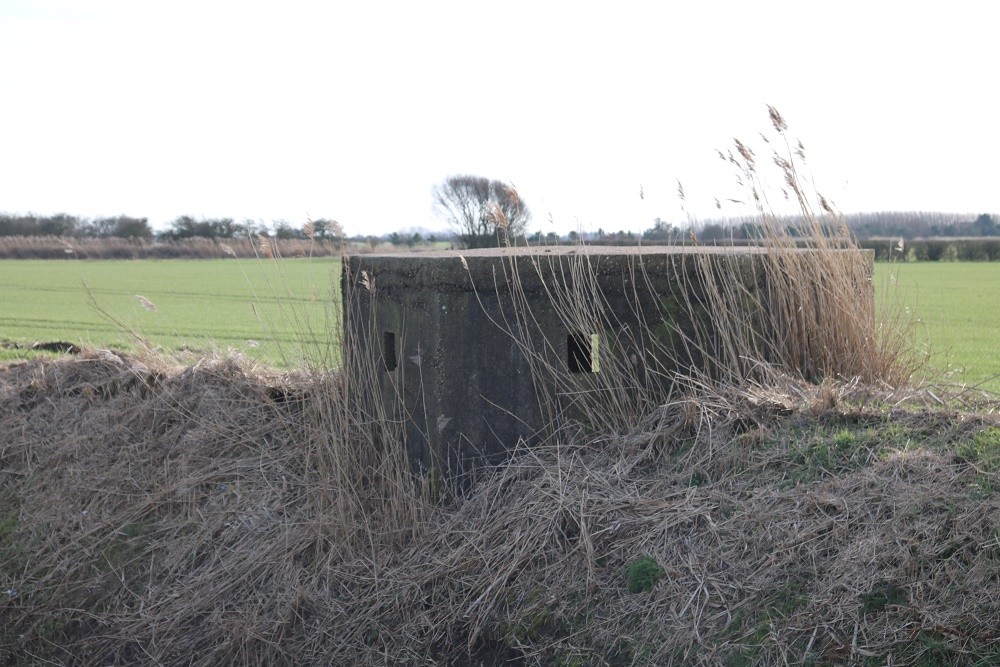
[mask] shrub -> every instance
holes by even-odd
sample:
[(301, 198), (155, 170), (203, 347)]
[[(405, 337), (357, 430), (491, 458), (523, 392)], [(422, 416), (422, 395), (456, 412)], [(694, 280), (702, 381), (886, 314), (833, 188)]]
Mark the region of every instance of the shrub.
[(646, 555), (629, 564), (627, 573), (628, 589), (630, 593), (651, 592), (656, 584), (665, 573), (654, 558), (648, 555)]

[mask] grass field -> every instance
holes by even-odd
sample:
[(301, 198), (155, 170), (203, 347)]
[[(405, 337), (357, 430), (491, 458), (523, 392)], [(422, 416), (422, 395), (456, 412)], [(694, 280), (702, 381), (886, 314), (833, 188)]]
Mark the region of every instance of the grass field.
[(899, 264), (877, 264), (876, 279), (881, 284), (890, 283), (889, 295), (894, 294), (891, 285), (895, 284), (895, 293), (916, 315), (916, 338), (921, 345), (927, 345), (931, 353), (931, 366), (942, 373), (945, 381), (974, 385), (982, 383), (982, 388), (1000, 393), (1000, 263), (972, 262), (926, 262)]
[[(339, 278), (340, 261), (327, 259), (266, 261), (228, 260), (100, 261), (0, 261), (0, 341), (63, 341), (97, 347), (132, 348), (136, 344), (121, 325), (135, 330), (157, 347), (198, 353), (234, 349), (277, 366), (300, 364), (299, 350), (320, 350), (330, 309), (338, 309), (339, 289), (331, 288)], [(1000, 263), (912, 263), (876, 266), (876, 282), (897, 286), (877, 293), (897, 294), (916, 313), (918, 340), (931, 348), (933, 366), (946, 373), (948, 381), (975, 384), (1000, 392)], [(0, 360), (25, 357), (25, 350), (0, 349)], [(143, 296), (157, 306), (155, 311), (146, 310), (135, 295)], [(94, 303), (121, 324), (100, 313)]]
[[(287, 259), (280, 262), (229, 259), (223, 260), (66, 261), (0, 260), (0, 342), (62, 341), (100, 348), (134, 349), (138, 342), (127, 331), (135, 331), (157, 348), (196, 353), (236, 350), (272, 365), (287, 366), (301, 362), (297, 356), (304, 346), (312, 354), (322, 347), (326, 317), (331, 309), (339, 309), (339, 259)], [(0, 360), (25, 357), (26, 351), (0, 347)], [(144, 306), (137, 294), (156, 306), (154, 311)]]

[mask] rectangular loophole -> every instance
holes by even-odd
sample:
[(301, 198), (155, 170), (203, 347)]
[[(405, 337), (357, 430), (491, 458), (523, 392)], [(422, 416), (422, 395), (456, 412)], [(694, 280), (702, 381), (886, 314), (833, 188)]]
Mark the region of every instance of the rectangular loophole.
[(383, 358), (386, 370), (391, 371), (395, 370), (397, 366), (396, 343), (394, 332), (386, 331), (383, 335)]
[(582, 333), (570, 333), (567, 338), (567, 360), (570, 373), (600, 373), (600, 368), (598, 352), (599, 344), (599, 335), (595, 333), (588, 334)]

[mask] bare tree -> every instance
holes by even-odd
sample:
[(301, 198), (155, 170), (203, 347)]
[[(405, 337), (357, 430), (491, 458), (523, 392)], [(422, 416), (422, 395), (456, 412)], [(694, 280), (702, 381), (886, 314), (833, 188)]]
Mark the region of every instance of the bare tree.
[(527, 224), (530, 220), (530, 213), (514, 188), (500, 181), (470, 175), (457, 175), (448, 178), (433, 189), (433, 205), (435, 213), (452, 226), (461, 242), (468, 248), (491, 247), (514, 243), (524, 235)]

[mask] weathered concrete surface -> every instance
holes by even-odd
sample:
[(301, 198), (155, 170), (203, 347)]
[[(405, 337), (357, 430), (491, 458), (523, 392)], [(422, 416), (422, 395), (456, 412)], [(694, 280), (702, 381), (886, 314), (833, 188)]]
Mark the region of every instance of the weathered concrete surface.
[[(530, 445), (551, 416), (546, 410), (550, 397), (542, 395), (522, 346), (529, 343), (554, 365), (584, 374), (591, 372), (591, 335), (603, 340), (600, 345), (616, 344), (636, 365), (637, 378), (651, 368), (661, 375), (666, 368), (702, 364), (700, 350), (679, 347), (666, 355), (655, 351), (699, 327), (712, 326), (699, 274), (709, 267), (725, 268), (727, 277), (736, 275), (750, 293), (762, 289), (765, 278), (764, 255), (760, 249), (708, 247), (585, 247), (525, 248), (350, 256), (344, 264), (344, 303), (351, 354), (378, 358), (381, 399), (390, 416), (404, 423), (406, 446), (415, 467), (442, 472), (448, 479), (471, 471), (481, 463), (501, 461), (520, 440)], [(605, 323), (599, 327), (567, 321), (564, 301), (573, 290), (601, 303)], [(751, 312), (746, 324), (753, 327)]]

